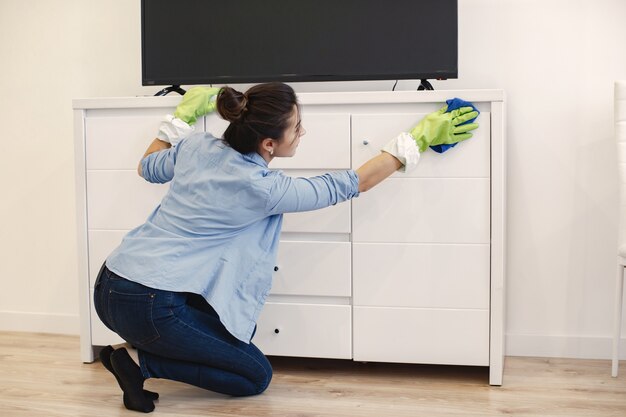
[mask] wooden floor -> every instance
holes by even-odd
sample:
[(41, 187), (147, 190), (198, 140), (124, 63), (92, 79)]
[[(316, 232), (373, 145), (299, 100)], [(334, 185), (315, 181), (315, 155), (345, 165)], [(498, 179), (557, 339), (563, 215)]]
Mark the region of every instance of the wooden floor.
[[(270, 358), (274, 368), (274, 378), (268, 390), (258, 397), (230, 398), (179, 383), (161, 380), (149, 380), (145, 387), (159, 392), (161, 396), (153, 415), (178, 417), (191, 416), (239, 416), (246, 417), (285, 416), (302, 417), (325, 416), (417, 417), (466, 416), (546, 416), (626, 417), (626, 363), (622, 363), (622, 376), (610, 378), (610, 361), (508, 357), (505, 363), (504, 386), (489, 387), (487, 368), (367, 363), (355, 363), (350, 361), (283, 358)], [(78, 337), (23, 333), (0, 332), (0, 417), (27, 416), (137, 416), (141, 414), (127, 410), (122, 406), (121, 393), (112, 376), (99, 363), (87, 364), (80, 363)]]

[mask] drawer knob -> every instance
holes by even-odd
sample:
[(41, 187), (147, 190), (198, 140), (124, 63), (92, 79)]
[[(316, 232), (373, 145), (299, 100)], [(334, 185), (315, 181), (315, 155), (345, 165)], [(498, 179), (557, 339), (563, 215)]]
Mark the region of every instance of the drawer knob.
[(277, 267), (276, 265), (274, 268), (274, 271), (278, 271), (279, 269), (278, 265)]
[(277, 327), (274, 331), (277, 335), (280, 331)]
[(363, 145), (368, 145), (369, 143), (369, 141), (367, 140), (363, 140)]

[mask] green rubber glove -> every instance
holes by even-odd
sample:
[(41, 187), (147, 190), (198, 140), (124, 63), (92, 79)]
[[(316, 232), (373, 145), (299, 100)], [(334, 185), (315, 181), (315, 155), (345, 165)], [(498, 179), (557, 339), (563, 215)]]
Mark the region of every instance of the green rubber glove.
[(479, 127), (477, 123), (472, 123), (462, 124), (478, 116), (478, 112), (471, 107), (462, 107), (447, 113), (447, 104), (439, 110), (429, 114), (420, 121), (409, 133), (415, 140), (420, 152), (424, 152), (430, 146), (446, 144), (453, 144), (471, 138), (473, 134), (469, 132)]
[(201, 117), (215, 110), (216, 108), (216, 100), (214, 99), (221, 89), (219, 88), (197, 87), (193, 87), (185, 93), (181, 102), (177, 107), (173, 116), (182, 120), (192, 126), (196, 122), (198, 117)]

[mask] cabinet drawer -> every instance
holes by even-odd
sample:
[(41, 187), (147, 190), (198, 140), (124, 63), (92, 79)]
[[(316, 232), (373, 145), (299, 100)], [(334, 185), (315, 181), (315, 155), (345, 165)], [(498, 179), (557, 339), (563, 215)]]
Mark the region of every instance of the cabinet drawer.
[[(489, 136), (490, 114), (483, 111), (477, 120), (481, 126), (474, 131), (472, 138), (455, 146), (452, 150), (439, 154), (431, 150), (423, 153), (416, 169), (409, 173), (395, 173), (395, 177), (434, 177), (439, 178), (480, 177), (487, 178), (490, 174), (490, 140)], [(401, 132), (411, 130), (416, 123), (427, 114), (366, 114), (354, 115), (352, 119), (352, 166), (355, 170), (369, 159), (379, 154), (382, 147)]]
[(271, 294), (292, 295), (335, 296), (351, 297), (351, 246), (349, 242), (317, 242), (281, 241), (278, 252), (277, 263), (274, 274)]
[(349, 305), (323, 305), (303, 304), (267, 303), (264, 308), (257, 323), (257, 331), (252, 342), (268, 355), (307, 357), (334, 358), (348, 359), (352, 358), (351, 343), (351, 310)]
[(167, 111), (163, 109), (157, 109), (160, 111), (150, 115), (138, 113), (134, 116), (114, 117), (89, 117), (85, 119), (86, 138), (88, 138), (85, 144), (86, 160), (87, 169), (121, 169), (136, 170), (138, 164), (145, 151), (157, 134), (159, 125)]
[[(318, 233), (351, 233), (351, 201), (345, 201), (322, 209), (302, 212), (284, 214), (282, 231), (287, 232)], [(284, 174), (295, 178), (299, 177), (306, 178), (322, 175), (332, 170), (285, 170)]]
[(120, 244), (127, 231), (116, 230), (112, 231), (108, 230), (91, 230), (88, 232), (89, 258), (89, 274), (90, 288), (93, 288), (98, 273), (102, 265), (111, 252)]
[(354, 307), (354, 360), (363, 361), (447, 364), (460, 365), (489, 366), (489, 310), (416, 309), (397, 308)]
[(302, 110), (302, 125), (307, 133), (302, 137), (295, 156), (290, 158), (275, 158), (271, 163), (271, 168), (286, 169), (292, 168), (303, 169), (350, 169), (350, 115), (342, 113), (326, 114), (307, 114), (306, 109)]
[(351, 204), (349, 201), (318, 210), (294, 213), (285, 213), (283, 220), (282, 232), (288, 232), (319, 233), (350, 233), (351, 229)]
[(168, 184), (151, 184), (138, 176), (136, 170), (131, 171), (87, 171), (88, 207), (88, 229), (107, 229), (128, 230), (136, 227), (143, 223), (151, 212), (157, 207), (169, 188)]
[(353, 241), (358, 242), (403, 242), (444, 243), (490, 243), (490, 186), (489, 179), (477, 178), (467, 179), (411, 178), (392, 178), (383, 182), (370, 192), (364, 193), (352, 201), (353, 212)]
[(92, 288), (90, 291), (91, 325), (91, 344), (97, 346), (115, 345), (116, 344), (124, 343), (123, 339), (115, 333), (108, 329), (101, 321), (96, 313), (93, 301), (94, 292)]
[(367, 306), (489, 309), (490, 275), (490, 253), (488, 244), (472, 245), (387, 244), (372, 244), (354, 243), (353, 248), (354, 265), (353, 292), (354, 305)]

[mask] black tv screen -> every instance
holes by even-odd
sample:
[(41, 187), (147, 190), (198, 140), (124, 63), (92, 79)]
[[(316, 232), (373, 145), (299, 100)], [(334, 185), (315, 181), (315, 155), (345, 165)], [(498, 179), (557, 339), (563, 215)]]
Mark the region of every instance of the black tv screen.
[(458, 42), (457, 15), (457, 0), (157, 0), (142, 0), (142, 85), (161, 85), (251, 83), (271, 81), (326, 81), (404, 79), (439, 79), (456, 78), (458, 70), (457, 57)]

